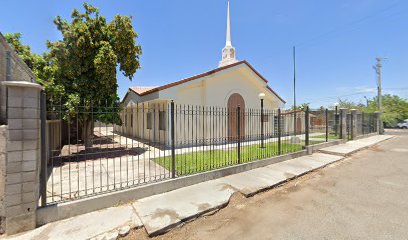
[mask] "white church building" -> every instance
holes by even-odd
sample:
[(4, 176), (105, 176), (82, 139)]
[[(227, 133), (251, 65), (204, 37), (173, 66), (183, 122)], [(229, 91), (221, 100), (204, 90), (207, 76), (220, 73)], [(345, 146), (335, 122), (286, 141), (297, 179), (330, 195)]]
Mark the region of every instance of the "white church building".
[[(130, 88), (122, 101), (124, 108), (122, 112), (122, 125), (114, 128), (119, 133), (142, 139), (148, 139), (154, 142), (159, 142), (163, 143), (168, 142), (169, 136), (168, 131), (169, 127), (170, 111), (169, 105), (172, 100), (178, 106), (185, 106), (193, 109), (199, 106), (203, 106), (227, 109), (236, 109), (238, 105), (243, 109), (260, 109), (260, 96), (262, 96), (264, 104), (264, 109), (270, 109), (285, 108), (285, 102), (268, 84), (268, 80), (263, 77), (258, 71), (245, 60), (241, 61), (237, 60), (236, 55), (236, 51), (232, 44), (231, 37), (230, 11), (228, 2), (227, 19), (226, 44), (222, 51), (222, 59), (219, 63), (218, 67), (207, 72), (203, 73), (161, 86), (137, 86)], [(231, 128), (236, 128), (235, 120), (231, 119), (225, 123), (228, 135), (236, 135), (236, 130)], [(242, 128), (241, 133), (250, 132), (249, 124), (245, 124), (245, 119), (241, 119)], [(207, 130), (204, 129), (198, 136), (192, 136), (195, 138), (199, 137), (204, 138)], [(178, 140), (183, 141), (182, 137), (184, 133), (180, 133), (175, 135)], [(182, 125), (187, 127), (187, 119)], [(195, 122), (192, 116), (188, 121)]]

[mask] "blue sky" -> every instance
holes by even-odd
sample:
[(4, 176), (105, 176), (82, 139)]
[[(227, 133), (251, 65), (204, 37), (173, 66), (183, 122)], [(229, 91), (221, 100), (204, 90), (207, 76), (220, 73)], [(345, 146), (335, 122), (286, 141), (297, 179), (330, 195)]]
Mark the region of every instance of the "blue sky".
[[(364, 102), (363, 96), (371, 97), (375, 95), (376, 82), (375, 73), (371, 66), (375, 64), (375, 57), (380, 56), (389, 58), (383, 65), (383, 85), (385, 93), (392, 93), (408, 98), (408, 0), (343, 0), (339, 1), (313, 0), (308, 1), (298, 0), (279, 1), (271, 0), (231, 0), (232, 41), (239, 60), (247, 60), (262, 74), (269, 80), (270, 86), (288, 102), (288, 106), (292, 103), (293, 75), (292, 46), (297, 45), (297, 103), (309, 102), (313, 107), (326, 106), (335, 103), (338, 97)], [(110, 20), (115, 14), (132, 15), (134, 27), (139, 35), (138, 42), (142, 45), (143, 53), (141, 60), (142, 69), (137, 72), (132, 82), (118, 74), (119, 93), (122, 97), (130, 86), (141, 85), (156, 86), (175, 81), (216, 68), (221, 57), (221, 50), (225, 44), (226, 12), (227, 0), (171, 0), (133, 0), (87, 1), (100, 9), (101, 13)], [(0, 30), (3, 34), (7, 32), (22, 32), (24, 44), (29, 44), (34, 52), (40, 53), (46, 50), (45, 40), (58, 40), (60, 36), (52, 21), (57, 14), (67, 19), (74, 8), (82, 8), (83, 1), (72, 0), (68, 1), (47, 0), (27, 1), (14, 0), (3, 2), (0, 17)]]

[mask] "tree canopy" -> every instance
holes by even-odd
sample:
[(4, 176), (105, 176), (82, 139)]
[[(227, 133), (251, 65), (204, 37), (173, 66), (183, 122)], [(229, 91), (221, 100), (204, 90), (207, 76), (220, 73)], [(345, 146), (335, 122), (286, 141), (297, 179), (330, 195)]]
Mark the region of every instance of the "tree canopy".
[[(382, 96), (382, 120), (386, 126), (395, 126), (399, 122), (404, 121), (402, 120), (408, 119), (408, 100), (402, 98), (396, 95), (386, 94)], [(375, 97), (371, 100), (369, 100), (367, 111), (371, 112), (378, 111), (378, 99), (379, 98)]]
[[(408, 100), (395, 95), (386, 94), (382, 96), (382, 119), (385, 125), (393, 127), (399, 122), (403, 120), (408, 119)], [(379, 110), (378, 105), (378, 97), (373, 98), (368, 100), (368, 106), (364, 104), (360, 103), (356, 103), (348, 100), (343, 99), (339, 99), (337, 105), (339, 108), (356, 109), (365, 112), (374, 112)]]
[(108, 23), (105, 17), (101, 16), (98, 9), (84, 2), (85, 13), (81, 13), (75, 8), (71, 15), (72, 21), (68, 21), (58, 16), (53, 21), (63, 36), (62, 40), (54, 42), (48, 42), (47, 45), (50, 50), (50, 55), (57, 67), (55, 74), (56, 84), (64, 86), (64, 94), (63, 98), (67, 105), (77, 105), (81, 103), (88, 104), (106, 100), (115, 101), (117, 98), (117, 68), (121, 71), (123, 75), (131, 79), (140, 67), (139, 61), (139, 57), (142, 53), (141, 46), (136, 44), (137, 33), (134, 30), (131, 17), (116, 15), (112, 21)]
[(38, 83), (45, 87), (45, 90), (48, 96), (57, 95), (61, 95), (63, 91), (63, 87), (55, 84), (54, 79), (56, 67), (51, 61), (49, 53), (44, 53), (40, 55), (32, 52), (30, 46), (23, 44), (21, 40), (21, 33), (6, 33), (5, 38), (6, 40), (19, 56), (33, 72)]
[[(65, 120), (77, 119), (81, 127), (82, 137), (86, 146), (89, 146), (93, 131), (93, 121), (98, 120), (102, 122), (122, 124), (118, 114), (120, 110), (119, 106), (117, 75), (118, 70), (126, 77), (132, 80), (136, 72), (140, 67), (139, 59), (142, 52), (141, 46), (136, 43), (138, 35), (135, 31), (132, 24), (132, 17), (117, 15), (109, 22), (102, 16), (97, 8), (87, 3), (83, 3), (84, 13), (74, 8), (70, 21), (58, 16), (54, 19), (54, 23), (62, 35), (62, 39), (54, 42), (47, 41), (49, 51), (41, 55), (33, 53), (28, 45), (21, 44), (21, 33), (6, 34), (6, 39), (17, 53), (33, 72), (38, 83), (44, 86), (46, 90), (48, 104), (58, 103), (63, 105), (62, 115)], [(116, 106), (108, 110), (108, 106)], [(80, 115), (77, 111), (82, 111)], [(92, 111), (92, 116), (88, 113)]]

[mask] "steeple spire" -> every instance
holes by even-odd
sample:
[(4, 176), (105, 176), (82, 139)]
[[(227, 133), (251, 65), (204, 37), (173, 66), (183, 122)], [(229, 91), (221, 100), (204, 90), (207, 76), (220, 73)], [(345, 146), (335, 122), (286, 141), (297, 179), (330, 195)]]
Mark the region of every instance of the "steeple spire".
[(237, 62), (235, 48), (232, 46), (231, 37), (230, 10), (230, 1), (228, 1), (227, 16), (227, 21), (226, 40), (226, 45), (223, 49), (222, 52), (222, 59), (220, 63), (219, 62), (219, 67), (225, 66)]
[(226, 41), (226, 46), (232, 46), (231, 37), (230, 19), (230, 2), (228, 1), (227, 18), (227, 24)]

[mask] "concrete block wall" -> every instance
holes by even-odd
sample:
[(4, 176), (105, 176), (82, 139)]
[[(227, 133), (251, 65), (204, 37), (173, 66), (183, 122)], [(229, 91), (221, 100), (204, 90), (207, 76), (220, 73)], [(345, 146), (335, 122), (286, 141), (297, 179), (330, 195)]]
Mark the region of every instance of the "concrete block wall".
[(375, 128), (377, 133), (382, 134), (383, 134), (383, 129), (382, 124), (383, 124), (381, 120), (381, 113), (379, 112), (375, 112)]
[(358, 130), (360, 126), (358, 123), (358, 119), (357, 114), (358, 114), (358, 110), (354, 109), (351, 110), (352, 123), (352, 127), (351, 138), (354, 139), (358, 136), (358, 134), (359, 130)]
[(5, 191), (6, 171), (6, 167), (5, 169), (6, 163), (7, 140), (8, 138), (7, 134), (8, 132), (8, 128), (6, 125), (2, 125), (1, 127), (0, 125), (0, 234), (3, 234), (5, 231), (5, 218), (4, 197)]
[(5, 230), (6, 234), (13, 234), (36, 228), (36, 211), (38, 204), (40, 184), (39, 183), (39, 178), (41, 162), (40, 153), (40, 94), (42, 87), (38, 84), (26, 82), (9, 81), (4, 83), (8, 90), (8, 122), (7, 131), (5, 171), (6, 175), (4, 187), (4, 200)]
[(340, 135), (342, 139), (347, 139), (347, 109), (343, 108), (340, 108), (339, 111), (339, 123)]

